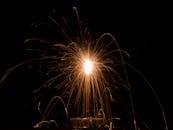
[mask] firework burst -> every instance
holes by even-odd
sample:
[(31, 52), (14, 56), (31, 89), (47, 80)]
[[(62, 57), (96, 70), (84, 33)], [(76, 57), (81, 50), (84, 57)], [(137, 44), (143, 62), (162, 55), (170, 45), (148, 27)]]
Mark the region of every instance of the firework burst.
[[(118, 69), (124, 70), (123, 62), (123, 58), (122, 54), (129, 56), (125, 51), (121, 50), (114, 36), (106, 32), (97, 39), (94, 39), (87, 29), (86, 27), (81, 26), (77, 10), (74, 6), (74, 10), (78, 21), (79, 35), (75, 36), (70, 36), (66, 33), (65, 29), (60, 28), (61, 33), (67, 42), (63, 43), (54, 43), (50, 45), (50, 43), (46, 41), (53, 51), (57, 50), (57, 55), (50, 56), (46, 57), (51, 59), (46, 59), (50, 65), (48, 71), (50, 75), (54, 72), (55, 74), (48, 79), (44, 85), (34, 91), (35, 94), (40, 91), (44, 87), (52, 87), (59, 89), (63, 89), (63, 91), (60, 95), (64, 101), (70, 116), (73, 117), (98, 117), (100, 110), (102, 110), (102, 116), (103, 120), (107, 120), (112, 118), (110, 102), (114, 100), (112, 94), (113, 90), (114, 90), (120, 85), (128, 87), (123, 79), (119, 73)], [(56, 26), (61, 27), (51, 15), (49, 18)], [(31, 38), (26, 41), (28, 43), (38, 41), (42, 41), (39, 39)], [(121, 72), (122, 75), (125, 74), (125, 72)], [(43, 58), (47, 56), (45, 54)]]
[[(1, 86), (4, 81), (11, 72), (22, 66), (27, 65), (38, 68), (44, 73), (45, 72), (47, 79), (41, 86), (33, 90), (34, 100), (36, 103), (41, 116), (41, 124), (39, 123), (34, 127), (40, 127), (39, 125), (46, 123), (50, 124), (53, 123), (58, 127), (57, 121), (52, 121), (48, 122), (47, 120), (51, 119), (50, 115), (58, 102), (59, 100), (62, 105), (65, 111), (65, 116), (72, 119), (76, 118), (75, 120), (87, 119), (88, 118), (95, 120), (100, 121), (99, 124), (103, 124), (108, 121), (108, 123), (112, 124), (112, 116), (111, 103), (116, 101), (119, 97), (115, 95), (117, 88), (123, 87), (128, 90), (129, 94), (130, 102), (127, 106), (132, 108), (130, 123), (133, 122), (135, 130), (137, 129), (136, 124), (136, 120), (135, 118), (130, 85), (127, 74), (125, 65), (136, 71), (144, 80), (152, 90), (160, 106), (165, 123), (166, 129), (168, 129), (163, 109), (157, 96), (150, 83), (146, 79), (138, 70), (124, 61), (125, 56), (129, 58), (129, 54), (125, 51), (120, 49), (119, 45), (113, 35), (109, 33), (103, 33), (100, 37), (96, 38), (92, 36), (87, 27), (83, 26), (83, 23), (80, 21), (77, 9), (74, 6), (75, 15), (78, 23), (75, 29), (79, 31), (73, 32), (69, 27), (68, 22), (64, 18), (62, 24), (59, 24), (53, 16), (54, 15), (49, 15), (49, 27), (53, 28), (54, 32), (56, 30), (63, 37), (61, 42), (53, 41), (46, 40), (41, 38), (29, 38), (25, 40), (25, 44), (32, 48), (27, 49), (38, 56), (28, 60), (27, 60), (18, 64), (7, 71), (0, 81)], [(45, 94), (41, 92), (46, 88), (56, 89), (58, 91), (58, 95), (51, 97), (51, 100), (46, 103), (44, 110), (41, 110), (40, 106), (43, 104), (41, 98)], [(32, 25), (37, 29), (46, 24), (37, 22)], [(80, 119), (75, 117), (82, 117)], [(99, 127), (98, 123), (96, 127)]]

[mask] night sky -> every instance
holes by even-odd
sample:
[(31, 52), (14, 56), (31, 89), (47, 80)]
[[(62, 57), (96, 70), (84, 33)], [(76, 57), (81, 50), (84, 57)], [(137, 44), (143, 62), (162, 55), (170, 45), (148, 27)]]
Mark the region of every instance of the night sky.
[[(1, 33), (6, 35), (1, 35), (0, 54), (0, 77), (4, 74), (6, 70), (24, 59), (24, 49), (25, 47), (23, 42), (30, 32), (30, 26), (33, 19), (46, 17), (49, 12), (53, 9), (56, 9), (58, 15), (66, 15), (71, 11), (73, 6), (77, 7), (82, 20), (86, 21), (93, 32), (102, 32), (100, 33), (108, 32), (112, 33), (116, 38), (121, 48), (125, 49), (131, 56), (131, 63), (143, 73), (154, 87), (159, 97), (165, 111), (168, 121), (168, 127), (172, 125), (173, 116), (172, 108), (173, 110), (172, 77), (172, 34), (172, 27), (170, 11), (168, 5), (161, 3), (156, 3), (152, 4), (148, 2), (144, 3), (123, 3), (103, 1), (96, 0), (95, 2), (75, 0), (70, 2), (67, 0), (57, 0), (57, 2), (39, 3), (29, 2), (31, 3), (24, 3), (13, 8), (8, 7), (9, 3), (4, 5), (7, 6), (7, 10), (1, 11), (2, 15)], [(20, 72), (14, 72), (10, 77), (6, 85), (0, 92), (0, 99), (1, 105), (0, 111), (1, 127), (5, 127), (11, 124), (11, 127), (30, 127), (32, 117), (30, 113), (32, 108), (31, 85), (36, 85), (37, 75), (34, 75), (30, 72), (26, 73), (21, 70)], [(147, 94), (151, 94), (150, 89), (147, 90), (143, 88), (139, 89), (137, 86), (134, 91), (136, 102), (145, 102), (146, 100), (150, 100)], [(151, 98), (152, 102), (147, 105), (149, 106), (141, 106), (140, 108), (147, 111), (150, 107), (156, 107), (157, 103)], [(151, 118), (157, 117), (157, 113), (148, 113)], [(137, 96), (141, 96), (141, 100), (137, 100)]]

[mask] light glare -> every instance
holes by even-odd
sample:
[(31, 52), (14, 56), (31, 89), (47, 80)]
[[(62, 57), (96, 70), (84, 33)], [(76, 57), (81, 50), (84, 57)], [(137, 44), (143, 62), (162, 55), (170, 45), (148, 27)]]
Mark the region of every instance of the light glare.
[(93, 67), (94, 67), (93, 63), (90, 59), (86, 58), (88, 59), (84, 59), (83, 68), (84, 66), (84, 71), (86, 75), (90, 75), (93, 71)]

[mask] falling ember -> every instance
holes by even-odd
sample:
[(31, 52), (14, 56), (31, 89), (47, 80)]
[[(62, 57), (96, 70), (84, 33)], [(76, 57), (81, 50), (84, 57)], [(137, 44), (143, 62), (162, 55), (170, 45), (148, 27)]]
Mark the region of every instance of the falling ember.
[(92, 74), (94, 67), (93, 60), (92, 62), (89, 58), (85, 58), (87, 59), (84, 59), (83, 64), (83, 68), (86, 75), (88, 75)]

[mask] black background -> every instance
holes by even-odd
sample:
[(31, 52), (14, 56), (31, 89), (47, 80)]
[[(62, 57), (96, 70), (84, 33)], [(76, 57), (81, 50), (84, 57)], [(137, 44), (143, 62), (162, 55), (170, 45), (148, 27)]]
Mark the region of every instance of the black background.
[[(168, 3), (152, 3), (148, 2), (134, 3), (131, 2), (127, 3), (122, 3), (106, 1), (101, 1), (95, 0), (95, 2), (91, 1), (80, 1), (78, 0), (74, 1), (60, 0), (62, 1), (50, 2), (44, 2), (37, 3), (29, 1), (24, 3), (13, 3), (11, 2), (2, 4), (3, 8), (1, 12), (1, 20), (2, 24), (0, 25), (1, 29), (0, 56), (0, 76), (9, 68), (23, 59), (24, 49), (24, 39), (29, 32), (29, 27), (34, 17), (46, 16), (49, 11), (56, 9), (58, 13), (62, 15), (71, 11), (73, 6), (77, 6), (81, 17), (86, 19), (92, 30), (100, 32), (110, 32), (114, 35), (122, 48), (127, 50), (131, 54), (133, 65), (139, 69), (144, 74), (154, 87), (163, 105), (170, 127), (172, 123), (172, 105), (173, 107), (172, 84), (172, 34), (171, 11)], [(27, 76), (23, 75), (20, 85), (12, 88), (8, 87), (2, 90), (0, 99), (1, 103), (0, 115), (2, 127), (25, 127), (30, 127), (32, 115), (30, 114), (31, 104), (31, 88), (28, 87), (34, 84), (34, 82), (26, 83), (28, 75)], [(20, 80), (14, 77), (10, 79), (9, 84), (14, 84)], [(151, 118), (156, 115), (150, 114)], [(144, 110), (146, 109), (144, 105)]]

